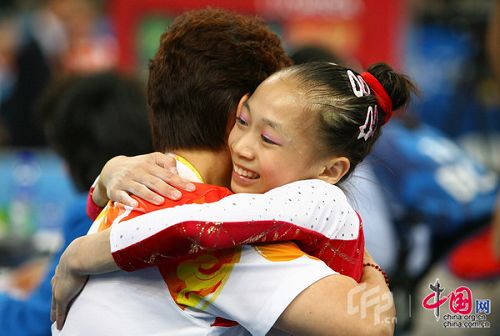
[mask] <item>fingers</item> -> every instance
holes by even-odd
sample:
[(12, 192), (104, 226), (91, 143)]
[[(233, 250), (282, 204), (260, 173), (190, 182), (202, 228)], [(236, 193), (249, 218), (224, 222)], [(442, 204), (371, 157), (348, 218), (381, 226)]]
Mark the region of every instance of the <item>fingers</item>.
[[(56, 303), (55, 298), (53, 292), (52, 293), (52, 297), (50, 313), (50, 318), (51, 322), (55, 322), (56, 320)], [(54, 288), (53, 282), (53, 278), (51, 282), (52, 285), (52, 288)]]
[(178, 200), (183, 194), (178, 190), (195, 191), (195, 185), (189, 181), (180, 177), (176, 168), (177, 162), (174, 155), (156, 152), (141, 156), (133, 157), (118, 157), (114, 158), (108, 162), (102, 172), (100, 182), (103, 186), (102, 189), (106, 191), (106, 197), (114, 201), (133, 207), (137, 206), (137, 202), (129, 195), (134, 195), (154, 204), (159, 205), (163, 203), (165, 197), (174, 200)]
[[(170, 199), (175, 200), (179, 199), (182, 195), (181, 192), (174, 187), (168, 184), (171, 182), (166, 182), (160, 178), (151, 176), (146, 176), (143, 184), (149, 189), (157, 193), (158, 202), (162, 203), (163, 199), (160, 200), (160, 196), (162, 195)], [(158, 203), (152, 202), (156, 204)]]
[(110, 199), (121, 203), (130, 206), (135, 207), (138, 205), (136, 200), (135, 200), (129, 195), (132, 194), (149, 202), (158, 205), (164, 203), (164, 198), (152, 191), (142, 184), (135, 182), (129, 186), (126, 190), (112, 190), (110, 195)]
[(177, 171), (174, 173), (164, 170), (160, 172), (156, 172), (156, 176), (148, 175), (144, 176), (141, 180), (140, 183), (144, 184), (146, 187), (160, 195), (162, 195), (170, 199), (175, 200), (179, 199), (182, 194), (178, 189), (189, 191), (194, 191), (195, 189), (194, 184), (181, 178), (177, 173)]
[[(56, 275), (51, 279), (52, 295), (50, 314), (50, 318), (52, 322), (56, 322), (56, 326), (58, 330), (61, 330), (64, 324), (66, 318), (67, 308), (67, 303), (61, 302), (61, 300), (56, 299), (57, 288), (56, 290), (57, 284)], [(56, 274), (57, 274), (59, 266), (57, 266), (56, 270)]]
[[(133, 194), (154, 204), (160, 204), (164, 202), (164, 197), (174, 200), (178, 200), (182, 194), (178, 189), (189, 191), (195, 191), (195, 185), (189, 181), (184, 179), (179, 176), (176, 168), (176, 162), (173, 156), (160, 153), (152, 153), (148, 160), (150, 164), (138, 166), (132, 172), (132, 170), (121, 179), (117, 181), (116, 186), (111, 187), (110, 199), (116, 200), (117, 195), (123, 197), (119, 201), (125, 204), (124, 201), (130, 202), (131, 198), (118, 192), (123, 191)], [(151, 165), (153, 158), (155, 163)], [(111, 193), (116, 190), (116, 194)]]
[(155, 152), (153, 153), (152, 154), (152, 158), (155, 164), (162, 167), (167, 168), (172, 167), (176, 168), (176, 162), (175, 155), (169, 153), (165, 154), (160, 152)]
[[(171, 186), (180, 189), (185, 190), (190, 192), (195, 190), (195, 185), (191, 182), (180, 177), (176, 169), (171, 169), (169, 174), (162, 180), (166, 182)], [(165, 194), (165, 196), (169, 197), (169, 195)]]
[[(195, 185), (188, 180), (181, 178), (177, 170), (177, 162), (174, 155), (170, 154), (152, 153), (156, 155), (154, 156), (155, 162), (158, 166), (164, 168), (160, 171), (156, 171), (156, 176), (160, 178), (171, 186), (188, 191), (193, 191), (196, 189)], [(168, 194), (162, 194), (170, 198)], [(166, 191), (171, 192), (171, 188)]]
[(57, 305), (56, 306), (56, 326), (58, 330), (61, 330), (62, 329), (66, 318), (67, 308), (67, 304), (59, 304)]

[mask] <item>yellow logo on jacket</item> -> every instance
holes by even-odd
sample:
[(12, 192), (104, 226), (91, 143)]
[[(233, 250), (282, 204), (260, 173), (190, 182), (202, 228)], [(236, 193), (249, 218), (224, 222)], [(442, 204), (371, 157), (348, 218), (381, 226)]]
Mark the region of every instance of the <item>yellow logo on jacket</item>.
[(181, 308), (190, 307), (203, 310), (217, 298), (228, 279), (232, 271), (235, 264), (239, 262), (241, 254), (241, 247), (237, 247), (230, 249), (216, 251), (185, 259), (178, 263), (167, 264), (160, 267), (160, 271), (164, 279), (167, 284), (171, 295), (174, 300)]

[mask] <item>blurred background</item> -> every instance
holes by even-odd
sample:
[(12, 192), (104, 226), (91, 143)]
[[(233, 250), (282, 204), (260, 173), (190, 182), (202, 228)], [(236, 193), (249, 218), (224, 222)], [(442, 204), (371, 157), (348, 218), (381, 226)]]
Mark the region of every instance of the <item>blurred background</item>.
[[(369, 182), (380, 190), (390, 223), (385, 225), (385, 235), (377, 235), (380, 223), (365, 222), (368, 247), (378, 262), (388, 271), (398, 306), (397, 334), (440, 334), (446, 331), (431, 311), (422, 307), (422, 299), (430, 293), (429, 286), (438, 276), (447, 293), (462, 285), (471, 287), (475, 298), (492, 300), (490, 312), (486, 314), (492, 328), (475, 329), (473, 334), (500, 335), (498, 315), (498, 259), (494, 258), (494, 244), (498, 237), (494, 222), (500, 169), (500, 46), (498, 0), (238, 0), (1, 0), (0, 5), (0, 289), (26, 296), (34, 284), (13, 283), (12, 271), (21, 265), (50, 256), (62, 243), (61, 226), (69, 204), (77, 196), (62, 160), (49, 148), (42, 129), (38, 107), (41, 95), (51, 81), (73, 73), (89, 73), (112, 69), (146, 79), (148, 61), (155, 52), (161, 35), (175, 16), (187, 10), (211, 6), (259, 16), (281, 37), (286, 51), (293, 55), (306, 48), (319, 48), (338, 60), (359, 70), (381, 60), (408, 74), (417, 84), (421, 92), (406, 112), (388, 129), (369, 161), (374, 173)], [(491, 259), (485, 270), (478, 271), (453, 261), (466, 255), (474, 265), (489, 253)], [(354, 203), (372, 202), (361, 192)], [(469, 241), (482, 234), (480, 241)], [(454, 334), (468, 332), (455, 329)]]

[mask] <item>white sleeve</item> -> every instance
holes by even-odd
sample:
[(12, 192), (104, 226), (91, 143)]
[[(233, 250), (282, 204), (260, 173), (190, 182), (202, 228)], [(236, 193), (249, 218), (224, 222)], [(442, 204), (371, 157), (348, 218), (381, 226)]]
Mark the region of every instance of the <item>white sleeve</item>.
[(318, 232), (331, 239), (356, 239), (359, 232), (359, 218), (355, 212), (348, 203), (344, 194), (338, 187), (319, 180), (304, 180), (291, 183), (271, 190), (264, 194), (234, 194), (214, 203), (200, 204), (189, 204), (151, 212), (112, 226), (110, 240), (113, 254), (130, 246), (148, 241), (147, 245), (151, 247), (151, 241), (156, 239), (167, 229), (179, 223), (196, 222), (213, 223), (217, 224), (226, 222), (246, 224), (258, 221), (280, 221), (289, 223)]

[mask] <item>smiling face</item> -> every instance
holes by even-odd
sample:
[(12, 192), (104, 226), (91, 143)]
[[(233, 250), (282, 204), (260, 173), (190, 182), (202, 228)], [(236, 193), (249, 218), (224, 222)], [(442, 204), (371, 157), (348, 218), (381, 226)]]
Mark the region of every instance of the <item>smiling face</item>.
[(316, 116), (314, 112), (306, 111), (304, 94), (298, 89), (294, 79), (289, 76), (277, 74), (272, 76), (261, 84), (250, 98), (243, 97), (238, 107), (235, 124), (229, 136), (228, 140), (233, 162), (233, 170), (231, 184), (231, 189), (235, 192), (261, 193), (293, 181), (311, 178), (316, 178), (322, 174), (328, 161), (319, 157), (317, 147)]

